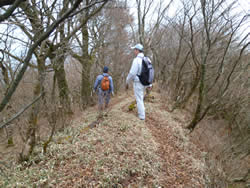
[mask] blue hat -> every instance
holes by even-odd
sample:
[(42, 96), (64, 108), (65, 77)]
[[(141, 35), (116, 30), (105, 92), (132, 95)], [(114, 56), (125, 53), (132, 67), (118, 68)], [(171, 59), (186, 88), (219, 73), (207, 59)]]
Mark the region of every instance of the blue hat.
[(104, 66), (103, 71), (103, 73), (108, 73), (108, 69), (109, 70), (107, 66)]
[(139, 51), (143, 51), (143, 45), (139, 44), (137, 44), (134, 46), (130, 48), (134, 49), (138, 49)]

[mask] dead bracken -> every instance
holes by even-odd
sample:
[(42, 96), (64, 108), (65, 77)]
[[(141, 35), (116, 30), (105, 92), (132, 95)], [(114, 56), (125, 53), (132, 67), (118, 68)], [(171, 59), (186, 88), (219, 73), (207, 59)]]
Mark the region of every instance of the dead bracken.
[[(203, 187), (205, 183), (204, 174), (204, 165), (199, 151), (191, 145), (186, 137), (180, 124), (169, 112), (160, 110), (161, 103), (157, 96), (154, 102), (146, 102), (147, 121), (139, 121), (134, 110), (133, 114), (126, 109), (133, 100), (132, 96), (124, 100), (124, 96), (120, 96), (112, 106), (110, 111), (100, 121), (96, 122), (97, 113), (94, 109), (83, 112), (84, 122), (76, 121), (62, 132), (58, 132), (55, 136), (46, 154), (42, 154), (42, 152), (35, 156), (26, 164), (18, 164), (12, 169), (5, 170), (9, 179), (1, 177), (0, 181), (0, 185), (10, 187), (26, 186), (71, 187), (172, 187)], [(95, 127), (89, 128), (90, 122), (95, 122)], [(42, 147), (37, 147), (38, 150), (42, 150)]]

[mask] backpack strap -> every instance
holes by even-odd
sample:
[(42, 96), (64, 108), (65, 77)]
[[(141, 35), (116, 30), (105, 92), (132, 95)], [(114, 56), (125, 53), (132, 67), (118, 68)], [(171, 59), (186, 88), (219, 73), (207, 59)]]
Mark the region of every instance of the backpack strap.
[(142, 68), (143, 64), (142, 66), (145, 55), (144, 57), (139, 56), (138, 58), (141, 58), (142, 60), (141, 64), (139, 65), (140, 67), (140, 74), (137, 74), (138, 78), (140, 76), (142, 71)]
[(104, 77), (103, 73), (102, 75), (101, 73), (102, 78), (99, 80), (98, 87), (99, 88), (101, 89), (101, 83)]

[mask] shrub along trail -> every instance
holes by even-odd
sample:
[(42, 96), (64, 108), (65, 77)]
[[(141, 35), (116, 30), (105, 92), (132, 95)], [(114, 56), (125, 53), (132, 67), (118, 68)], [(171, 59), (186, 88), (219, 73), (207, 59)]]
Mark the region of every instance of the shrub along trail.
[[(132, 93), (117, 96), (113, 99), (108, 113), (101, 120), (97, 121), (97, 107), (90, 108), (81, 114), (81, 116), (73, 122), (71, 126), (56, 134), (46, 154), (42, 154), (41, 147), (37, 147), (37, 151), (38, 155), (34, 155), (29, 163), (15, 165), (12, 169), (6, 170), (7, 178), (0, 176), (0, 187), (30, 186), (51, 187), (160, 187), (179, 188), (184, 187), (192, 188), (205, 187), (206, 180), (205, 171), (205, 167), (201, 152), (190, 142), (188, 137), (182, 127), (185, 122), (185, 116), (179, 112), (170, 113), (163, 109), (163, 103), (157, 93), (152, 94), (156, 97), (145, 103), (146, 111), (146, 121), (139, 120), (136, 116), (136, 109), (133, 111), (128, 111), (128, 107), (134, 100)], [(91, 129), (87, 128), (95, 122), (95, 127)]]

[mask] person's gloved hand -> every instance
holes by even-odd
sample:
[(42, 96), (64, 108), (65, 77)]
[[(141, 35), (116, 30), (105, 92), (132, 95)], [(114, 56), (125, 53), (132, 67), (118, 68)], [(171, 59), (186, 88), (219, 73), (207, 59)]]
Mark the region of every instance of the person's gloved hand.
[(129, 85), (127, 83), (125, 88), (126, 88), (127, 91), (129, 89)]

